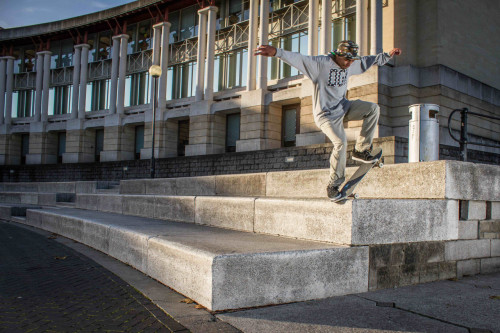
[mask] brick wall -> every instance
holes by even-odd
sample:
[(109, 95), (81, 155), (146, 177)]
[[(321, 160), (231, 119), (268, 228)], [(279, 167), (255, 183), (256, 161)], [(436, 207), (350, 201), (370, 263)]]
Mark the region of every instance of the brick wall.
[[(242, 173), (327, 168), (329, 167), (329, 159), (332, 148), (331, 144), (321, 144), (309, 146), (234, 153), (158, 159), (156, 163), (156, 178), (162, 178)], [(125, 179), (150, 178), (150, 160), (129, 160), (113, 162), (37, 165), (0, 166), (0, 181), (8, 182), (99, 180), (111, 181)], [(385, 163), (398, 163), (407, 161), (407, 139), (398, 137), (387, 137), (374, 140), (374, 146), (384, 146)], [(488, 154), (476, 151), (469, 151), (469, 161), (474, 162), (500, 164), (500, 155)], [(440, 151), (441, 159), (449, 159), (458, 160), (460, 155), (457, 147), (441, 146)], [(353, 141), (348, 147), (348, 165), (353, 166), (350, 156), (354, 145)]]

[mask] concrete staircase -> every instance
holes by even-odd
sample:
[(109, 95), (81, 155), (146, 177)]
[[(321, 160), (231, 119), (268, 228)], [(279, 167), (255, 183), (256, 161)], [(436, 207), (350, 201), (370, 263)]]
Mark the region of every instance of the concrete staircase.
[[(104, 192), (91, 182), (74, 182), (75, 208), (58, 207), (26, 210), (26, 219), (18, 221), (80, 241), (127, 263), (213, 310), (247, 307), (306, 300), (429, 281), (500, 269), (500, 238), (500, 217), (500, 167), (450, 161), (391, 165), (372, 170), (356, 189), (361, 198), (342, 205), (332, 203), (324, 197), (329, 170), (311, 170), (166, 179), (142, 179), (121, 181), (119, 188)], [(40, 194), (45, 185), (39, 183), (37, 192), (27, 184), (20, 186), (27, 192), (10, 192), (16, 185), (2, 183), (0, 201), (12, 206), (22, 204), (13, 199), (17, 193)], [(9, 219), (8, 210), (0, 208), (1, 217)], [(486, 228), (499, 229), (485, 237)], [(352, 174), (356, 168), (348, 168), (348, 174)]]

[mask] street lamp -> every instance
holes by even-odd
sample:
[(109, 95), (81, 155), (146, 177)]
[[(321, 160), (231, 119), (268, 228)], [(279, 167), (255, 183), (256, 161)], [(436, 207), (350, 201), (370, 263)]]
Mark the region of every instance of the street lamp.
[(162, 71), (161, 67), (157, 65), (152, 65), (149, 69), (149, 73), (153, 78), (153, 93), (152, 100), (153, 104), (152, 111), (152, 137), (151, 160), (151, 178), (155, 178), (155, 127), (156, 109), (158, 104), (157, 97), (157, 85), (158, 79), (161, 75)]

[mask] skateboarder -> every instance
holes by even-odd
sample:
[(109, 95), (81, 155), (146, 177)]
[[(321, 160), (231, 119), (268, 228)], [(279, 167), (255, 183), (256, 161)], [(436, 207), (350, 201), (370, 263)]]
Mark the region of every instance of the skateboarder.
[(359, 57), (358, 52), (359, 46), (352, 41), (346, 40), (339, 43), (337, 50), (328, 55), (312, 56), (306, 56), (296, 52), (292, 52), (266, 45), (262, 45), (254, 50), (254, 55), (269, 56), (276, 56), (288, 64), (296, 68), (313, 81), (313, 112), (315, 123), (333, 143), (333, 148), (330, 160), (330, 179), (327, 189), (327, 196), (334, 201), (340, 197), (339, 188), (345, 179), (346, 156), (347, 140), (342, 121), (363, 120), (362, 128), (353, 153), (353, 159), (366, 163), (375, 163), (371, 154), (373, 136), (378, 122), (380, 109), (377, 104), (360, 100), (350, 101), (346, 99), (347, 81), (350, 76), (363, 73), (375, 64), (381, 66), (385, 64), (395, 55), (401, 55), (401, 49), (395, 48), (388, 53)]

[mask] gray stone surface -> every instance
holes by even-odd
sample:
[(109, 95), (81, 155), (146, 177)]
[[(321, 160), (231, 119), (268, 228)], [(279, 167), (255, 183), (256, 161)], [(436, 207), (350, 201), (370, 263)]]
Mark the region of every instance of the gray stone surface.
[(481, 269), (481, 265), (480, 259), (471, 259), (467, 260), (463, 260), (457, 261), (457, 277), (460, 278), (465, 277), (463, 276), (474, 275), (479, 274)]
[(453, 161), (447, 161), (446, 168), (446, 192), (447, 198), (465, 200), (475, 200), (500, 201), (500, 191), (497, 190), (500, 188), (500, 166)]
[(146, 180), (142, 179), (138, 179), (140, 180), (121, 180), (120, 183), (120, 188), (119, 193), (122, 194), (145, 194), (146, 192)]
[(246, 333), (272, 332), (277, 333), (296, 333), (311, 332), (325, 333), (340, 332), (344, 333), (389, 332), (468, 332), (466, 328), (459, 327), (430, 318), (424, 317), (396, 308), (376, 306), (376, 302), (356, 296), (344, 296), (317, 301), (296, 303), (258, 309), (219, 314), (218, 318), (227, 322)]
[(154, 196), (136, 195), (123, 195), (122, 198), (122, 213), (126, 215), (142, 216), (145, 217), (154, 218), (155, 214), (155, 200)]
[(491, 253), (490, 240), (488, 239), (482, 239), (480, 240), (463, 240), (451, 242), (447, 242), (445, 245), (445, 260), (462, 260), (478, 258), (482, 258), (489, 257)]
[(486, 201), (479, 201), (472, 200), (468, 201), (461, 201), (461, 218), (465, 220), (482, 220), (486, 219)]
[(98, 210), (98, 208), (99, 196), (94, 194), (77, 194), (76, 198), (76, 202), (75, 206), (76, 208), (92, 210)]
[(77, 181), (75, 184), (75, 189), (76, 193), (86, 193), (90, 194), (92, 193), (96, 193), (97, 185), (97, 181)]
[(253, 198), (237, 197), (212, 197), (198, 196), (195, 201), (195, 212), (196, 210), (195, 221), (197, 224), (201, 224), (247, 231), (253, 231), (255, 199)]
[(215, 186), (215, 176), (206, 176), (202, 177), (194, 177), (176, 178), (176, 195), (185, 195), (189, 196), (194, 195), (196, 196), (201, 195), (216, 195)]
[(177, 193), (176, 182), (176, 178), (170, 179), (155, 179), (145, 180), (145, 194), (149, 194), (170, 195), (174, 195)]
[(394, 302), (398, 308), (411, 311), (434, 318), (439, 318), (440, 320), (470, 328), (477, 328), (488, 329), (494, 332), (498, 332), (500, 325), (500, 307), (497, 300), (489, 297), (499, 294), (491, 288), (500, 286), (500, 274), (497, 273), (491, 276), (491, 283), (481, 287), (477, 287), (472, 284), (467, 284), (460, 281), (441, 281), (432, 283), (406, 287), (399, 289), (385, 290), (369, 293), (364, 295), (365, 298), (380, 302)]
[(458, 223), (458, 239), (464, 240), (467, 239), (478, 239), (479, 235), (479, 221), (475, 220), (460, 220)]
[(195, 219), (195, 196), (155, 196), (155, 218), (166, 220), (185, 222), (189, 222), (194, 223)]
[(99, 195), (98, 198), (98, 210), (101, 211), (106, 212), (117, 213), (121, 214), (123, 211), (123, 207), (122, 200), (123, 196), (119, 195), (115, 195), (109, 194), (111, 195)]
[(227, 175), (220, 175), (216, 176), (216, 195), (235, 196), (254, 196), (258, 197), (266, 195), (266, 173), (260, 173), (258, 174)]
[(493, 258), (489, 258), (481, 259), (481, 274), (485, 274), (492, 273), (500, 271), (500, 257), (497, 257)]

